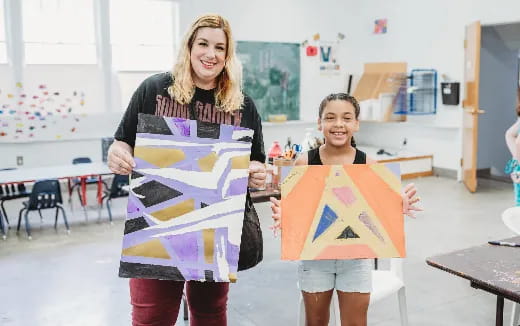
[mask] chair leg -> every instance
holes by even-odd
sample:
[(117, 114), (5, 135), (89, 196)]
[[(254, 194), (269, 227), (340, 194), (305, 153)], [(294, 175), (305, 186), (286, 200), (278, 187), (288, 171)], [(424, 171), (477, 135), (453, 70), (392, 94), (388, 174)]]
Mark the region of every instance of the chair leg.
[(59, 211), (59, 209), (60, 208), (56, 207), (55, 220), (54, 227), (56, 231), (57, 229), (57, 223)]
[(408, 326), (408, 317), (405, 292), (405, 287), (403, 287), (397, 292), (399, 304), (399, 308), (401, 320), (401, 325), (404, 326)]
[(4, 221), (3, 214), (0, 210), (0, 228), (2, 233), (2, 237), (4, 241), (6, 238), (6, 232), (4, 224)]
[(113, 220), (112, 217), (111, 209), (110, 204), (111, 199), (109, 198), (108, 198), (106, 203), (107, 209), (109, 216), (109, 220), (111, 224)]
[(24, 215), (25, 225), (27, 235), (29, 240), (33, 239), (32, 238), (31, 234), (30, 225), (28, 220), (28, 216), (29, 210), (26, 210), (26, 211)]
[(21, 210), (20, 209), (19, 216), (17, 226), (17, 231), (16, 231), (18, 235), (20, 228), (21, 224), (22, 214), (24, 212), (25, 208)]
[(57, 206), (62, 212), (63, 217), (65, 226), (66, 226), (67, 232), (70, 233), (70, 230), (66, 215), (66, 214), (62, 206)]
[(518, 303), (513, 302), (513, 306), (511, 316), (511, 321), (510, 325), (513, 326), (518, 326), (520, 313), (520, 304)]
[(38, 210), (38, 211), (40, 218), (41, 224), (43, 224), (43, 217), (41, 211), (41, 209)]
[(6, 210), (4, 206), (4, 202), (6, 201), (1, 201), (0, 204), (4, 218), (5, 218), (8, 228), (10, 228), (10, 224), (7, 216)]
[(189, 314), (187, 302), (185, 294), (183, 293), (182, 297), (183, 305), (183, 320), (187, 321), (189, 318)]

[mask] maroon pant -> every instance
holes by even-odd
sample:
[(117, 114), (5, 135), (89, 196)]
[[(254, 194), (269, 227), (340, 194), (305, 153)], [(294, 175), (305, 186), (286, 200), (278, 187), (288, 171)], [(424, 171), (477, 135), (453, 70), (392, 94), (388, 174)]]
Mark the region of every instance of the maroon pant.
[[(185, 282), (147, 279), (130, 279), (130, 289), (131, 303), (133, 307), (132, 314), (132, 326), (173, 326), (177, 320)], [(186, 295), (190, 313), (190, 326), (225, 326), (227, 323), (226, 311), (227, 307), (227, 296), (229, 288), (229, 283), (205, 282), (200, 282), (190, 281), (186, 283)]]

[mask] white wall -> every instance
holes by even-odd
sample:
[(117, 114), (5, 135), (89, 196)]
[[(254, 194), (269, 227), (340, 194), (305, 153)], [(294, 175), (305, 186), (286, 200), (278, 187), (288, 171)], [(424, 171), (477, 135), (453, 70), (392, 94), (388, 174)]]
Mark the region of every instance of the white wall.
[[(216, 12), (225, 16), (230, 20), (236, 40), (300, 42), (319, 32), (324, 40), (335, 40), (338, 32), (346, 34), (339, 60), (343, 70), (340, 76), (320, 76), (315, 64), (302, 57), (301, 119), (314, 121), (320, 100), (328, 93), (346, 90), (346, 75), (353, 72), (358, 80), (365, 62), (407, 61), (409, 68), (433, 68), (457, 81), (463, 81), (464, 46), (464, 26), (478, 19), (485, 24), (520, 20), (520, 0), (499, 0), (492, 2), (484, 0), (432, 1), (400, 0), (389, 1), (385, 0), (331, 0), (325, 1), (303, 0), (265, 0), (261, 2), (224, 0), (217, 1), (203, 0), (180, 0), (180, 29), (182, 34), (194, 18), (202, 13)], [(363, 123), (358, 138), (359, 143), (376, 146), (397, 147), (404, 136), (408, 138), (410, 149), (434, 153), (434, 167), (458, 169), (461, 155), (461, 139), (460, 135), (461, 107), (445, 107), (441, 105), (436, 116), (426, 117), (413, 117), (405, 124), (385, 124)], [(291, 130), (294, 139), (302, 139), (305, 126), (279, 127), (271, 126), (265, 129), (270, 133), (266, 140), (278, 138), (284, 142), (287, 130)], [(374, 19), (387, 18), (389, 31), (384, 35), (372, 35)], [(49, 157), (40, 164), (55, 164), (58, 157)], [(0, 166), (11, 164), (12, 159), (0, 157)], [(52, 151), (52, 145), (39, 146), (44, 150)], [(71, 141), (70, 147), (77, 146)], [(266, 148), (271, 143), (266, 141)]]
[[(492, 174), (504, 175), (503, 169), (507, 161), (511, 156), (504, 140), (504, 131), (511, 126), (516, 119), (515, 109), (517, 98), (517, 90), (518, 76), (517, 72), (518, 62), (518, 49), (512, 49), (506, 41), (497, 32), (497, 26), (482, 27), (482, 42), (480, 70), (481, 74), (479, 95), (480, 107), (487, 112), (479, 116), (478, 149), (477, 168), (482, 169), (491, 168)], [(515, 27), (520, 34), (520, 23)]]

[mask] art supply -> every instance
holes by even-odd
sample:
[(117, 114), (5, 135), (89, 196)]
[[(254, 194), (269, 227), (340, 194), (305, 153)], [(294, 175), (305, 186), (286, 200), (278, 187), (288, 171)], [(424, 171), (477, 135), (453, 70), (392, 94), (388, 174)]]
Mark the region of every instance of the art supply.
[(274, 158), (280, 157), (282, 154), (282, 150), (280, 145), (278, 141), (274, 141), (271, 147), (268, 152), (268, 157), (271, 162)]
[(520, 244), (508, 242), (496, 241), (488, 241), (489, 244), (494, 245), (501, 246), (516, 247), (520, 247)]

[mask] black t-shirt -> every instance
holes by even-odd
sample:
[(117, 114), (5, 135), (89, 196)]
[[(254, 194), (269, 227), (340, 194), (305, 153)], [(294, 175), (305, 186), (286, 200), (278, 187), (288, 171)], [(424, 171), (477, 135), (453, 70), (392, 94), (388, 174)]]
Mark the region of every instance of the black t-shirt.
[[(120, 141), (123, 141), (134, 148), (135, 142), (137, 125), (138, 113), (153, 114), (153, 115), (191, 119), (190, 114), (190, 106), (181, 104), (171, 98), (167, 91), (168, 87), (172, 84), (172, 75), (168, 72), (154, 75), (144, 80), (134, 93), (126, 111), (117, 129), (114, 138)], [(195, 92), (192, 100), (198, 120), (206, 122), (227, 124), (249, 128), (254, 130), (250, 159), (262, 162), (265, 162), (265, 157), (261, 121), (253, 100), (247, 95), (244, 96), (244, 103), (241, 109), (230, 113), (218, 110), (215, 106), (214, 90), (204, 90), (196, 87)]]

